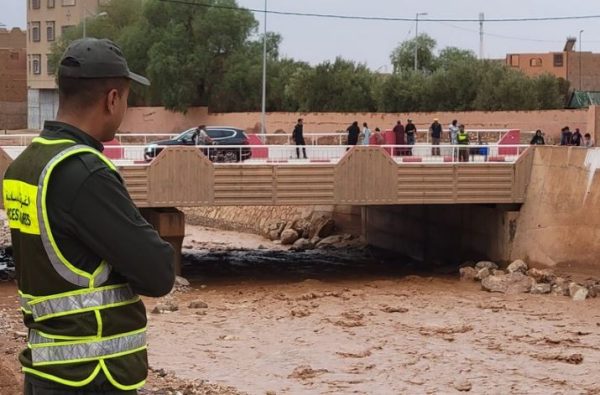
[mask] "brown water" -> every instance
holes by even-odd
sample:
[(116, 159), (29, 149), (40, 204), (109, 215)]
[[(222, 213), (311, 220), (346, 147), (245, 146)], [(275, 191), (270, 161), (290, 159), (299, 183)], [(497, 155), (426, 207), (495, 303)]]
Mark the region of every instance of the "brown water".
[[(281, 267), (273, 259), (262, 266), (253, 259), (262, 252), (253, 251), (247, 260), (221, 256), (218, 266), (207, 253), (193, 265), (193, 292), (174, 295), (181, 311), (149, 317), (151, 365), (174, 371), (178, 376), (189, 379), (204, 379), (231, 386), (254, 395), (274, 390), (277, 394), (352, 393), (384, 394), (413, 393), (455, 393), (458, 382), (469, 382), (472, 393), (600, 393), (600, 299), (576, 303), (565, 297), (530, 295), (505, 296), (483, 292), (476, 283), (462, 283), (453, 276), (419, 277), (406, 274), (399, 264), (371, 262), (319, 263), (290, 255)], [(208, 309), (188, 309), (188, 302), (200, 299), (208, 304)]]
[[(149, 314), (150, 363), (153, 368), (145, 394), (165, 393), (164, 388), (183, 388), (159, 377), (155, 370), (173, 371), (179, 378), (202, 380), (230, 386), (249, 394), (265, 394), (267, 390), (280, 394), (386, 394), (457, 393), (460, 386), (479, 394), (600, 394), (600, 298), (575, 303), (566, 297), (534, 295), (502, 295), (486, 293), (475, 283), (463, 283), (447, 270), (420, 270), (399, 258), (350, 253), (298, 253), (264, 250), (218, 250), (229, 245), (214, 244), (214, 240), (241, 239), (245, 242), (235, 247), (250, 248), (261, 240), (203, 229), (190, 242), (197, 251), (188, 250), (184, 273), (192, 282), (192, 291), (185, 293), (175, 293), (172, 298), (180, 310), (166, 314)], [(14, 283), (0, 283), (0, 394), (20, 393), (17, 353), (24, 345)], [(208, 309), (189, 309), (188, 304), (196, 299), (208, 303)], [(220, 389), (192, 393), (235, 394), (236, 390)], [(149, 312), (161, 300), (146, 299)], [(561, 268), (571, 274), (577, 274), (576, 268)]]

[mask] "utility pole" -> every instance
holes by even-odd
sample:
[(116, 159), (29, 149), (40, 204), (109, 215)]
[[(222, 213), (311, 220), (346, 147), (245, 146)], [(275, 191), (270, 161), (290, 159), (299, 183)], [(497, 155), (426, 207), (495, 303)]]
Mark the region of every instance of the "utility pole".
[(483, 61), (484, 53), (484, 32), (483, 28), (484, 24), (484, 13), (480, 11), (479, 16), (480, 34), (480, 38), (479, 59)]
[(582, 34), (584, 31), (583, 29), (579, 31), (579, 57), (578, 55), (579, 61), (579, 91), (582, 91)]
[(415, 40), (414, 59), (414, 70), (418, 72), (418, 28), (419, 16), (425, 16), (429, 14), (425, 12), (421, 12), (423, 13), (416, 13), (416, 17), (415, 20), (416, 24), (415, 29)]
[(267, 42), (266, 44), (267, 36), (267, 0), (264, 0), (264, 24), (263, 47), (263, 59), (262, 82), (262, 100), (261, 123), (261, 133), (263, 136), (263, 142), (265, 142), (265, 137), (266, 129), (265, 125), (266, 119), (266, 72), (267, 50)]

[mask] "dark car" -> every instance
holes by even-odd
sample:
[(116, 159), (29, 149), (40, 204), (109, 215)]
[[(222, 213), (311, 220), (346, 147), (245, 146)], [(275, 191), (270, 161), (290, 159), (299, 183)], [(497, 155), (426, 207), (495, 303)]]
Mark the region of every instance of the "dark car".
[[(252, 153), (250, 147), (234, 147), (237, 146), (245, 146), (249, 145), (249, 141), (243, 130), (237, 128), (227, 127), (206, 127), (204, 130), (208, 138), (199, 132), (198, 128), (189, 129), (169, 140), (162, 140), (154, 142), (146, 147), (144, 151), (144, 157), (146, 161), (150, 161), (160, 153), (165, 146), (178, 146), (182, 145), (189, 146), (212, 146), (202, 148), (203, 152), (212, 162), (237, 162), (251, 158)], [(226, 146), (233, 146), (229, 148)]]

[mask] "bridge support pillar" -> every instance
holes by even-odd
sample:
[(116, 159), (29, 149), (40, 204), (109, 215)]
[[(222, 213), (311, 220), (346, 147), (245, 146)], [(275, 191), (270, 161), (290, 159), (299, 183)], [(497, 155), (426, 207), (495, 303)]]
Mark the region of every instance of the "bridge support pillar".
[(182, 265), (181, 252), (183, 240), (185, 233), (185, 216), (183, 212), (175, 208), (144, 208), (140, 210), (142, 215), (158, 232), (161, 237), (172, 245), (176, 253), (175, 268), (175, 272), (177, 275), (181, 275), (181, 267)]

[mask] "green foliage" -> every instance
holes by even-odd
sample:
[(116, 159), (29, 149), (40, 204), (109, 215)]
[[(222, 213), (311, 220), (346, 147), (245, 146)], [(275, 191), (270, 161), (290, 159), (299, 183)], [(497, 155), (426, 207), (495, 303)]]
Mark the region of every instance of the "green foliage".
[(415, 45), (417, 45), (418, 66), (420, 71), (429, 71), (433, 69), (434, 65), (434, 58), (433, 50), (436, 45), (436, 41), (426, 34), (421, 34), (414, 39), (413, 39), (402, 42), (398, 47), (394, 49), (390, 56), (390, 59), (395, 72), (399, 72), (414, 71), (414, 61)]
[[(568, 82), (550, 75), (531, 78), (496, 61), (479, 61), (473, 52), (453, 47), (444, 48), (435, 56), (436, 41), (425, 34), (399, 44), (389, 56), (395, 71), (389, 76), (370, 71), (365, 65), (339, 58), (313, 66), (278, 55), (282, 37), (267, 33), (267, 111), (335, 111), (360, 112), (375, 111), (388, 112), (549, 109), (562, 107), (568, 92)], [(212, 111), (230, 112), (241, 111), (257, 111), (261, 110), (263, 46), (262, 36), (256, 35), (258, 23), (250, 11), (237, 7), (236, 0), (204, 0), (212, 4), (225, 5), (234, 9), (203, 7), (152, 0), (113, 0), (99, 8), (107, 15), (86, 18), (87, 36), (109, 38), (120, 45), (127, 58), (131, 70), (148, 76), (152, 82), (151, 88), (142, 88), (133, 83), (130, 100), (133, 105), (162, 105), (169, 109), (184, 112), (191, 106), (208, 105)], [(80, 24), (65, 32), (52, 48), (51, 60), (56, 66), (68, 43), (84, 34)], [(414, 45), (418, 45), (419, 71), (414, 71)]]

